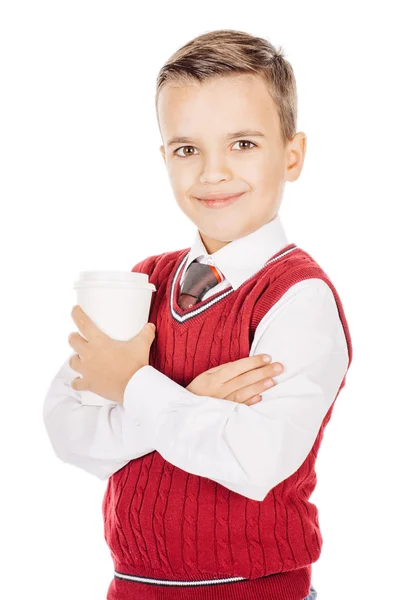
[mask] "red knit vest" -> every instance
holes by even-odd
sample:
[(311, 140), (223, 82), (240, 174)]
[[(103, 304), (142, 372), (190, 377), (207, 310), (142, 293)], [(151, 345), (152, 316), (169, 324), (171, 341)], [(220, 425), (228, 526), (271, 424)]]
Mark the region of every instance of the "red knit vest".
[[(210, 479), (191, 474), (168, 462), (156, 451), (132, 460), (109, 478), (103, 501), (104, 533), (115, 567), (114, 577), (108, 590), (107, 600), (303, 600), (310, 592), (312, 565), (320, 556), (322, 544), (317, 507), (308, 500), (316, 485), (315, 463), (325, 427), (330, 419), (336, 397), (324, 419), (310, 453), (295, 473), (274, 487), (261, 503), (243, 496)], [(235, 290), (231, 286), (184, 311), (178, 306), (179, 286), (189, 249), (149, 257), (134, 267), (131, 271), (147, 273), (156, 290), (153, 294), (149, 320), (157, 325), (156, 337), (151, 347), (149, 364), (185, 388), (197, 375), (215, 366), (249, 356), (255, 330), (263, 317), (291, 286), (304, 279), (317, 278), (324, 280), (333, 292), (346, 338), (349, 356), (348, 371), (352, 358), (351, 338), (340, 298), (328, 277), (311, 256), (294, 244), (289, 244), (276, 254), (256, 273)], [(337, 395), (345, 384), (345, 374)]]

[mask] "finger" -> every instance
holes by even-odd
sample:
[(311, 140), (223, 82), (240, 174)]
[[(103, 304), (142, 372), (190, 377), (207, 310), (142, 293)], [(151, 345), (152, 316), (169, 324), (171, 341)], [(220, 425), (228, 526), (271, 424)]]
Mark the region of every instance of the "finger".
[[(224, 365), (225, 369), (224, 373), (227, 382), (241, 374), (251, 371), (259, 367), (267, 365), (271, 358), (267, 355), (261, 354), (256, 356), (247, 357), (228, 363)], [(264, 361), (264, 356), (268, 356), (268, 361)]]
[(68, 342), (71, 347), (80, 355), (83, 355), (88, 345), (88, 341), (83, 338), (79, 333), (75, 332), (72, 332), (68, 337)]
[(75, 390), (80, 391), (85, 389), (87, 389), (83, 387), (83, 379), (82, 377), (78, 377), (74, 379), (73, 379), (71, 383), (71, 387)]
[(237, 403), (246, 404), (248, 405), (252, 403), (252, 401), (255, 401), (256, 396), (252, 393), (246, 391), (246, 389), (242, 389), (244, 390), (238, 390), (226, 397), (225, 400), (233, 401), (233, 402)]
[(212, 368), (207, 371), (209, 373), (213, 373), (224, 367), (226, 365), (217, 365), (217, 366)]
[(240, 403), (250, 406), (257, 403), (262, 399), (260, 395), (258, 394), (251, 398), (246, 400), (243, 402)]
[(79, 373), (81, 373), (81, 360), (80, 358), (76, 353), (69, 358), (69, 366), (75, 371)]
[(248, 401), (245, 402), (246, 404), (250, 406), (257, 403), (261, 401), (262, 397), (258, 394), (252, 398)]
[(82, 309), (78, 304), (72, 308), (71, 315), (75, 323), (85, 338), (89, 341), (93, 338), (104, 337), (106, 334), (100, 330), (94, 322)]
[[(278, 375), (274, 370), (273, 365), (264, 364), (264, 366), (253, 369), (252, 370), (241, 374), (236, 377), (225, 382), (223, 386), (223, 394), (231, 396), (240, 390), (246, 390), (242, 393), (246, 394), (246, 398), (248, 398), (260, 391), (260, 386), (268, 379), (273, 381), (272, 377)], [(268, 385), (264, 388), (267, 389)]]
[(246, 403), (251, 400), (258, 399), (254, 401), (256, 401), (260, 398), (260, 394), (267, 390), (276, 385), (275, 381), (271, 378), (267, 379), (264, 379), (253, 384), (242, 388), (235, 388), (234, 392), (225, 397), (225, 399), (234, 401), (238, 403)]

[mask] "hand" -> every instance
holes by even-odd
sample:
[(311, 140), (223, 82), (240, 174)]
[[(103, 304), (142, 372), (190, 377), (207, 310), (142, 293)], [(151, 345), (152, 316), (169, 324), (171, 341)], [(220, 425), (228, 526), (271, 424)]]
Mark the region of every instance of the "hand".
[[(256, 403), (262, 399), (258, 394), (275, 385), (272, 376), (280, 374), (283, 370), (283, 365), (280, 363), (267, 364), (263, 359), (263, 355), (256, 355), (220, 365), (202, 373), (185, 388), (196, 394), (230, 400), (236, 402), (251, 405)], [(275, 366), (279, 365), (281, 371), (274, 371)]]
[(123, 398), (126, 386), (131, 378), (141, 367), (149, 364), (150, 347), (155, 338), (155, 330), (151, 323), (147, 323), (137, 335), (126, 341), (121, 341), (111, 338), (98, 328), (90, 317), (77, 305), (72, 309), (71, 316), (84, 337), (75, 332), (69, 335), (68, 340), (70, 345), (78, 353), (71, 356), (69, 360), (69, 366), (83, 376), (72, 380), (71, 387), (76, 390), (89, 390), (105, 398), (123, 404)]

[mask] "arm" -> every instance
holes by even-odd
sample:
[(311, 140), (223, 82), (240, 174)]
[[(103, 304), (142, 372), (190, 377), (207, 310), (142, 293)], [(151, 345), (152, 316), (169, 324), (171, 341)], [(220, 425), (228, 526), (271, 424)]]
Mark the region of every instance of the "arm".
[[(133, 459), (144, 455), (155, 450), (148, 443), (148, 436), (144, 437), (145, 433), (144, 427), (139, 428), (135, 426), (129, 414), (126, 414), (122, 405), (111, 402), (104, 406), (87, 406), (81, 404), (80, 393), (71, 387), (71, 382), (78, 374), (69, 367), (69, 357), (53, 378), (45, 398), (43, 409), (43, 420), (54, 451), (61, 460), (76, 466), (102, 479), (106, 479)], [(129, 444), (125, 443), (129, 437)]]
[[(53, 448), (57, 456), (63, 461), (74, 465), (102, 479), (106, 479), (133, 459), (143, 456), (155, 450), (148, 443), (149, 436), (145, 434), (145, 427), (137, 428), (122, 406), (111, 401), (104, 406), (95, 406), (81, 405), (81, 393), (70, 386), (78, 373), (69, 367), (69, 357), (61, 367), (53, 379), (46, 395), (43, 408), (43, 417), (45, 426)], [(147, 273), (150, 278), (160, 255), (153, 255), (137, 263), (131, 270), (132, 272)]]
[(262, 393), (262, 400), (253, 407), (225, 400), (193, 394), (150, 366), (142, 367), (133, 375), (126, 388), (124, 398), (124, 410), (135, 419), (139, 429), (143, 426), (151, 437), (148, 442), (169, 462), (190, 473), (209, 478), (238, 493), (256, 500), (263, 500), (273, 487), (295, 472), (308, 455), (315, 440), (324, 417), (335, 398), (348, 366), (347, 344), (334, 297), (329, 287), (320, 279), (300, 282), (289, 289), (261, 321), (256, 331), (250, 355), (267, 353), (284, 365), (284, 373), (275, 377), (276, 385)]

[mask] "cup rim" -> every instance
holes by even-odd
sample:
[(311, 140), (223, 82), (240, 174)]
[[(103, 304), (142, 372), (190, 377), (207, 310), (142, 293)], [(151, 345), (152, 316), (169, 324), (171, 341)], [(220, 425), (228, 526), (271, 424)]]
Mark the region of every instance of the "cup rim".
[(92, 288), (92, 289), (97, 287), (102, 288), (114, 288), (151, 290), (154, 291), (156, 290), (154, 284), (150, 283), (139, 282), (129, 281), (121, 281), (93, 280), (81, 280), (73, 282), (74, 289), (85, 288)]

